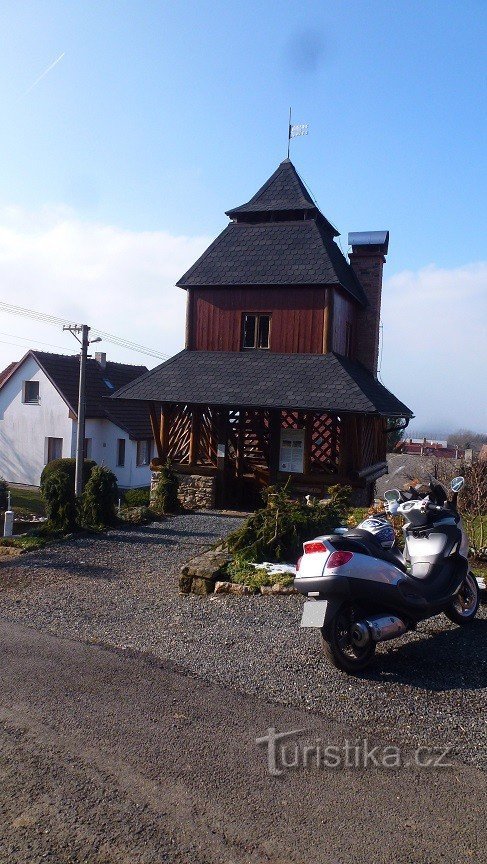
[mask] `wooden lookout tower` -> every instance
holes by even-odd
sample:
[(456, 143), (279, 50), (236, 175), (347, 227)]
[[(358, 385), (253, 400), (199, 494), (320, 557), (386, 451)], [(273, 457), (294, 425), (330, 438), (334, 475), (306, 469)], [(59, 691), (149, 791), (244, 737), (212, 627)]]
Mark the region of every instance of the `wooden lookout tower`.
[(349, 234), (351, 249), (348, 261), (335, 241), (339, 233), (321, 213), (290, 160), (286, 158), (250, 201), (228, 211), (229, 224), (177, 284), (188, 293), (185, 349), (116, 393), (115, 398), (136, 400), (150, 412), (157, 454), (154, 469), (170, 457), (177, 471), (203, 491), (206, 506), (253, 506), (263, 485), (289, 480), (297, 493), (322, 495), (331, 483), (351, 484), (356, 502), (368, 503), (373, 495), (374, 481), (386, 471), (386, 429), (389, 418), (406, 425), (413, 413), (377, 380), (382, 273), (390, 237), (387, 230)]

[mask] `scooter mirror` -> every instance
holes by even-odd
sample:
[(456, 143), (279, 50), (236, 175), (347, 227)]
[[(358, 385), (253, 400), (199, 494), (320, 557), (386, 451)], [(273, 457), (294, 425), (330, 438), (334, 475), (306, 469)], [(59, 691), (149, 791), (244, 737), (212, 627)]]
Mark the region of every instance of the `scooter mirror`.
[(459, 492), (463, 487), (465, 483), (465, 481), (464, 477), (460, 476), (453, 478), (451, 482), (451, 490), (454, 492)]
[(399, 490), (395, 489), (390, 490), (386, 491), (384, 496), (385, 500), (389, 502), (393, 502), (400, 501), (401, 497)]

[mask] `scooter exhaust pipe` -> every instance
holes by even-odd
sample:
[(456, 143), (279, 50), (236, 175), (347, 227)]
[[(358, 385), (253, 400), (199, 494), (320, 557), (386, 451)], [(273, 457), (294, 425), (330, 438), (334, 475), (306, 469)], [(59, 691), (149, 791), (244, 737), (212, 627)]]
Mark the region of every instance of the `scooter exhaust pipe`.
[(354, 643), (359, 647), (363, 647), (371, 639), (375, 642), (386, 641), (403, 635), (407, 629), (406, 625), (398, 616), (389, 615), (372, 617), (356, 622), (353, 626), (351, 635)]

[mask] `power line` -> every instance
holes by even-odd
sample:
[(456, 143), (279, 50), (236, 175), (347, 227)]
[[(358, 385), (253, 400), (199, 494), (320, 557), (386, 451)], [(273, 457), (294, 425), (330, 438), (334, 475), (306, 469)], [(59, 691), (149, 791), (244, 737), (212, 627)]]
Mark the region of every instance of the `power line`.
[[(25, 317), (38, 322), (63, 327), (74, 323), (67, 319), (63, 319), (56, 316), (23, 307), (0, 301), (0, 309), (7, 313), (21, 317)], [(142, 354), (155, 357), (162, 360), (167, 359), (167, 355), (134, 342), (124, 337), (120, 337), (102, 330), (92, 325), (92, 330), (108, 342), (123, 348)]]
[[(23, 341), (28, 343), (29, 347), (31, 346), (34, 341), (37, 344), (46, 346), (56, 348), (60, 350), (67, 350), (65, 346), (61, 346), (41, 340), (37, 339), (32, 339), (25, 337), (21, 337), (11, 333), (5, 333), (0, 330), (0, 335)], [(4, 344), (9, 344), (15, 346), (15, 343), (9, 342), (4, 341), (6, 340), (0, 340)], [(20, 345), (16, 347), (21, 348), (25, 346)]]

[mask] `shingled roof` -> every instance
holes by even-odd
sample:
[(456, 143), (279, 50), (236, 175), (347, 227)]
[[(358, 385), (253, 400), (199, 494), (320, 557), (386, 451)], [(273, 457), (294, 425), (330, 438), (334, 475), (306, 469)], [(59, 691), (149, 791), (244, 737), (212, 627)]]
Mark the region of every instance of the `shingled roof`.
[(281, 212), (291, 210), (298, 210), (318, 213), (318, 209), (291, 161), (287, 159), (282, 162), (271, 176), (250, 200), (244, 204), (227, 211), (227, 215), (231, 218), (237, 218), (245, 214), (256, 213)]
[(339, 285), (360, 304), (367, 305), (366, 296), (353, 270), (334, 240), (338, 233), (320, 212), (291, 162), (286, 159), (248, 203), (227, 212), (232, 221), (176, 284), (183, 288), (202, 287), (265, 286), (278, 286)]
[(263, 351), (233, 352), (183, 351), (144, 375), (136, 381), (123, 387), (113, 395), (112, 400), (131, 400), (271, 408), (286, 408), (337, 413), (358, 413), (397, 417), (413, 417), (412, 412), (389, 391), (362, 365), (337, 354), (282, 354)]
[[(143, 439), (152, 437), (150, 422), (147, 412), (141, 412), (139, 408), (130, 403), (112, 402), (108, 398), (118, 389), (138, 378), (148, 371), (147, 366), (138, 366), (107, 361), (105, 367), (90, 357), (87, 361), (86, 378), (86, 419), (93, 418), (107, 419), (128, 433), (131, 439)], [(79, 355), (66, 355), (30, 350), (9, 372), (1, 383), (0, 388), (21, 367), (28, 357), (33, 357), (58, 391), (73, 414), (77, 416), (79, 376)]]

